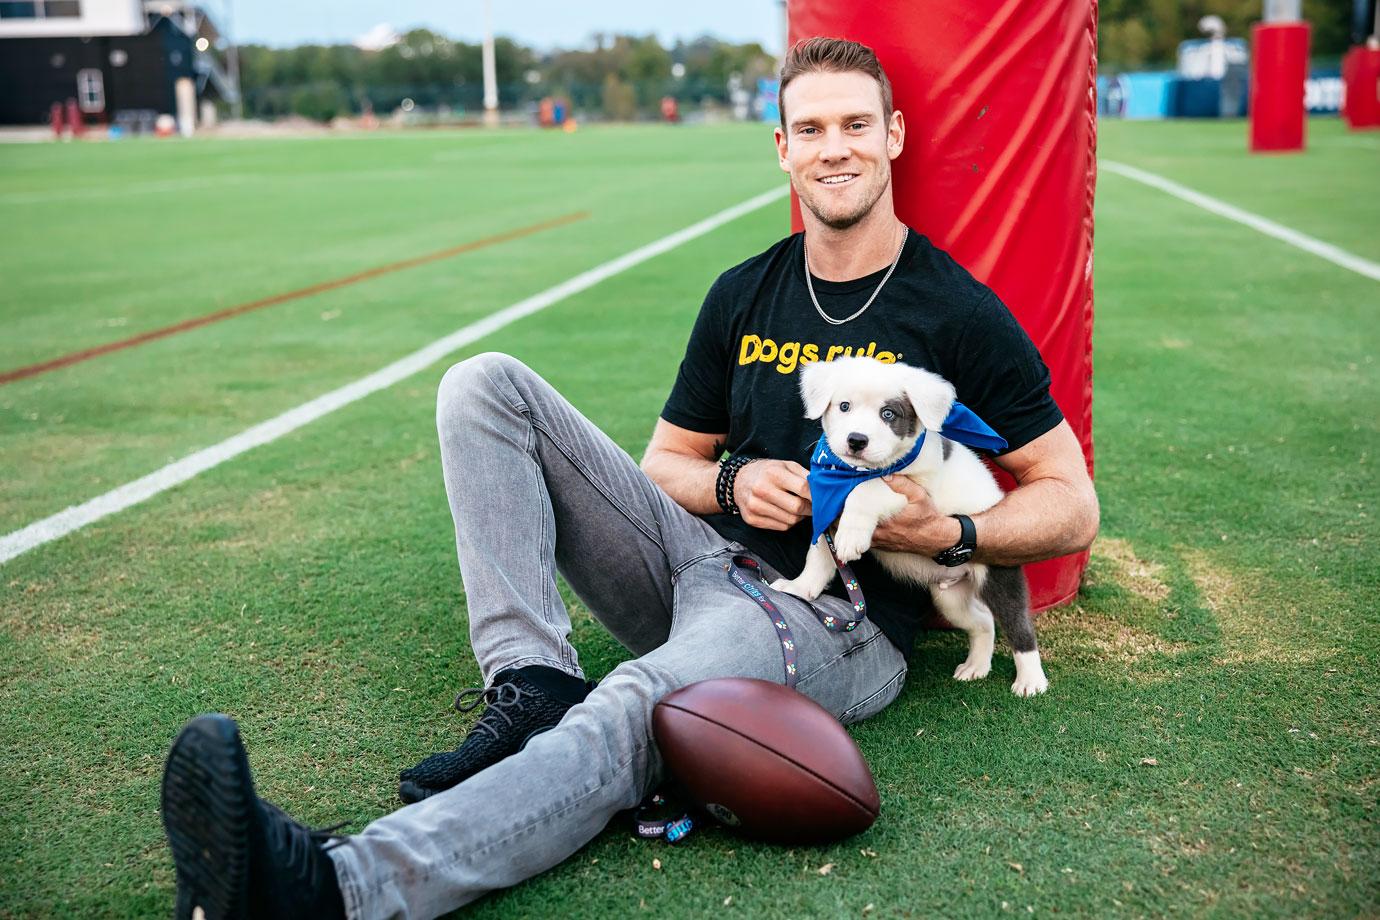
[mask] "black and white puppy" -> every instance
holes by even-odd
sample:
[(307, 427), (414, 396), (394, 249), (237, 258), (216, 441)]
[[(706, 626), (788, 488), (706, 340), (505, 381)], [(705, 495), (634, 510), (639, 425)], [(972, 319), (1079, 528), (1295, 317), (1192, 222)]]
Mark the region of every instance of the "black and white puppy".
[[(852, 467), (881, 470), (905, 458), (924, 430), (925, 440), (917, 458), (900, 472), (926, 489), (938, 514), (976, 514), (996, 504), (1003, 494), (990, 471), (971, 449), (939, 434), (956, 398), (955, 388), (938, 374), (902, 364), (886, 364), (864, 356), (810, 364), (801, 370), (800, 386), (807, 419), (821, 419), (829, 448)], [(948, 568), (923, 555), (871, 549), (871, 553), (897, 578), (928, 588), (939, 611), (953, 625), (968, 632), (970, 645), (967, 659), (953, 672), (956, 680), (977, 680), (989, 674), (994, 646), (994, 618), (1014, 651), (1016, 671), (1013, 693), (1031, 697), (1047, 689), (1029, 609), (1028, 591), (1021, 568), (970, 563)], [(847, 564), (869, 551), (876, 526), (905, 508), (906, 499), (877, 478), (855, 486), (844, 504), (833, 543), (840, 560)], [(772, 588), (812, 601), (826, 589), (837, 571), (822, 537), (810, 549), (803, 572), (796, 579), (775, 581)]]

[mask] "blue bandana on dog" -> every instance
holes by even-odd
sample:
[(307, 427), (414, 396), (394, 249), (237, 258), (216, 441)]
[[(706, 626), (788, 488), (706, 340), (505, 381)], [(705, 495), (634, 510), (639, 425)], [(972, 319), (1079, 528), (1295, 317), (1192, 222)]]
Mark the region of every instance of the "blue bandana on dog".
[[(812, 544), (838, 518), (851, 491), (862, 482), (886, 476), (904, 469), (914, 462), (923, 446), (926, 432), (922, 430), (917, 442), (906, 455), (884, 469), (860, 469), (847, 464), (830, 449), (826, 436), (822, 436), (812, 452), (808, 477), (812, 507)], [(974, 413), (956, 400), (940, 429), (940, 435), (968, 446), (991, 451), (1006, 450), (1007, 442)]]

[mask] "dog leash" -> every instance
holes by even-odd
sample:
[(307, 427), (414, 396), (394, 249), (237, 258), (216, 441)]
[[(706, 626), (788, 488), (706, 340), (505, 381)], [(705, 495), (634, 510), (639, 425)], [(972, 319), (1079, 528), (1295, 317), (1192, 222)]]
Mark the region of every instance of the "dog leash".
[[(725, 566), (730, 581), (758, 604), (772, 621), (777, 630), (782, 647), (786, 687), (794, 688), (798, 678), (796, 662), (796, 642), (785, 618), (759, 585), (765, 583), (759, 562), (748, 556), (739, 554), (732, 557), (732, 561)], [(826, 629), (838, 632), (851, 632), (866, 618), (866, 603), (857, 579), (848, 565), (840, 561), (836, 553), (831, 535), (826, 532), (823, 537), (841, 577), (856, 616), (852, 618), (842, 618), (823, 613), (811, 603), (810, 608)]]

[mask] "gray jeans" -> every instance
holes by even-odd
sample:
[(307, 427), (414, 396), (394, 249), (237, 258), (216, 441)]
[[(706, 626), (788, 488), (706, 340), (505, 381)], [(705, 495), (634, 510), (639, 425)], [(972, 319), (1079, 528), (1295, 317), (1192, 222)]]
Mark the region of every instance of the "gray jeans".
[[(761, 608), (727, 580), (724, 561), (742, 546), (727, 542), (648, 479), (633, 460), (530, 369), (505, 354), (484, 354), (453, 366), (441, 381), (437, 413), (443, 463), (468, 607), (471, 643), (486, 684), (503, 668), (539, 663), (581, 676), (577, 653), (568, 640), (571, 623), (555, 583), (559, 570), (598, 620), (636, 657), (619, 665), (553, 729), (535, 737), (526, 748), (443, 793), (388, 814), (331, 851), (350, 917), (435, 917), (557, 865), (594, 838), (618, 811), (636, 806), (663, 778), (663, 765), (652, 739), (651, 715), (657, 700), (695, 681), (732, 675), (784, 682), (782, 651), (776, 629)], [(905, 659), (869, 620), (849, 634), (826, 631), (804, 601), (772, 593), (797, 640), (798, 689), (848, 724), (877, 713), (899, 695), (906, 673)], [(852, 614), (847, 602), (825, 596), (815, 605), (843, 617)]]

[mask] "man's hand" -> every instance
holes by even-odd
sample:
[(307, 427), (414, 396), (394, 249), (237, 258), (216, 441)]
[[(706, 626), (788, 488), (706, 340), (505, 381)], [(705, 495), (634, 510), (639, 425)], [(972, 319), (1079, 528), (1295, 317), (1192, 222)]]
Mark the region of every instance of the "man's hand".
[(752, 526), (770, 530), (785, 531), (812, 513), (806, 469), (796, 462), (775, 460), (755, 460), (738, 470), (734, 486), (734, 498), (744, 520)]
[(923, 555), (930, 557), (956, 544), (961, 536), (961, 527), (957, 520), (936, 511), (926, 490), (907, 476), (894, 474), (883, 477), (883, 481), (895, 492), (905, 497), (907, 501), (905, 508), (879, 525), (873, 535), (871, 547)]

